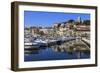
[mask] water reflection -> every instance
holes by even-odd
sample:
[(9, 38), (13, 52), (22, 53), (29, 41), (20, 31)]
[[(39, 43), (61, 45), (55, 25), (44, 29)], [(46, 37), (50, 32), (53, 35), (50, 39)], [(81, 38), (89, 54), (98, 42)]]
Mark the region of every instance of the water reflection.
[(32, 47), (34, 48), (30, 48), (30, 50), (28, 49), (26, 49), (24, 53), (25, 53), (25, 58), (24, 56), (25, 59), (23, 60), (28, 61), (32, 61), (47, 60), (55, 60), (70, 59), (81, 59), (90, 58), (90, 49), (85, 43), (80, 40), (72, 40), (74, 41), (65, 42), (61, 44), (57, 44), (57, 45), (46, 47), (36, 48)]

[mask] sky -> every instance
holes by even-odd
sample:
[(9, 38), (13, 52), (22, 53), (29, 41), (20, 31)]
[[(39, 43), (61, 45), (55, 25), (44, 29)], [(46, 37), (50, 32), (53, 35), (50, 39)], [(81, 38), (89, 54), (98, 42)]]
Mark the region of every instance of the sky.
[(71, 13), (57, 12), (49, 12), (35, 11), (24, 11), (24, 26), (27, 27), (34, 26), (39, 27), (43, 26), (41, 27), (50, 27), (55, 23), (64, 22), (71, 19), (76, 20), (77, 20), (78, 17), (81, 17), (82, 20), (90, 20), (90, 14), (78, 13)]

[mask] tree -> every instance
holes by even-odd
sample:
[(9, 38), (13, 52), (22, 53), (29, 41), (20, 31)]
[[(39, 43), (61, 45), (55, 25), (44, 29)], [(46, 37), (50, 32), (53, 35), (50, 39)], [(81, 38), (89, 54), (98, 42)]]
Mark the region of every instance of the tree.
[(90, 20), (85, 20), (84, 19), (83, 24), (88, 25), (90, 25)]
[(72, 19), (71, 19), (66, 22), (71, 23), (76, 22)]

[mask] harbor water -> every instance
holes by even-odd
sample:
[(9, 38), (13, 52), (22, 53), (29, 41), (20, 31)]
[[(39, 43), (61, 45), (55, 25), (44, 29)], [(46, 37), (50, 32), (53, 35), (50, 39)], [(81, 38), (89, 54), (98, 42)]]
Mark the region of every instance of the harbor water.
[(46, 47), (31, 48), (28, 48), (28, 50), (25, 50), (24, 53), (24, 60), (25, 62), (32, 61), (38, 61), (53, 60), (64, 60), (79, 59), (86, 59), (90, 58), (90, 48), (86, 46), (88, 45), (84, 44), (84, 42), (77, 40), (79, 41), (74, 41), (66, 42), (61, 44), (57, 44), (52, 46)]

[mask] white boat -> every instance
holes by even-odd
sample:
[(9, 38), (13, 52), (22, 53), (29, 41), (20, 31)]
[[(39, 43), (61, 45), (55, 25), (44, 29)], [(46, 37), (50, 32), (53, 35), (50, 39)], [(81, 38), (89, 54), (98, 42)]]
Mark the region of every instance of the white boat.
[(48, 43), (46, 41), (39, 39), (37, 39), (33, 42), (36, 43)]
[(29, 46), (33, 44), (32, 42), (26, 42), (23, 44), (28, 46), (29, 44)]
[[(39, 39), (35, 39), (37, 40), (33, 40), (35, 41), (33, 42), (35, 46), (42, 47), (46, 47), (47, 46), (47, 42), (43, 40)], [(36, 44), (35, 45), (35, 43), (36, 43)]]

